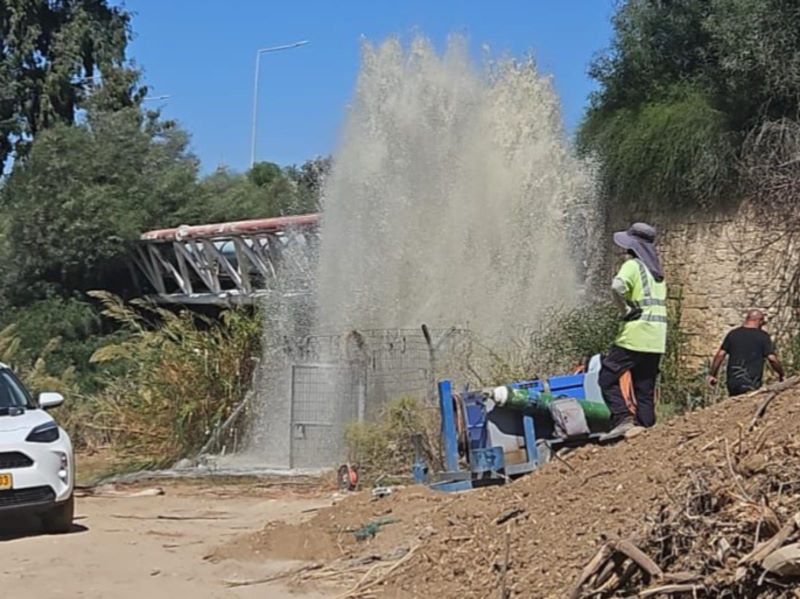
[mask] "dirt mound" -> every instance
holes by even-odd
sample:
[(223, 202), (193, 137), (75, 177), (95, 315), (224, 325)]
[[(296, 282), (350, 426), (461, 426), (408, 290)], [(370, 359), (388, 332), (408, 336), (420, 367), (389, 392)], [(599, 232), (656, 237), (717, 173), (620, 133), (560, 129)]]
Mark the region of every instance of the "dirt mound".
[[(502, 585), (509, 596), (566, 598), (587, 563), (609, 539), (634, 538), (646, 540), (648, 552), (656, 549), (653, 523), (687, 498), (686, 487), (702, 473), (727, 472), (743, 500), (758, 507), (764, 488), (746, 477), (763, 471), (764, 457), (789, 452), (800, 429), (800, 392), (793, 388), (775, 397), (755, 431), (746, 430), (764, 393), (727, 400), (706, 410), (676, 418), (614, 447), (584, 447), (513, 483), (457, 495), (435, 494), (415, 486), (376, 501), (367, 493), (356, 494), (299, 526), (272, 526), (248, 540), (251, 546), (276, 557), (316, 559), (371, 557), (376, 561), (387, 555), (404, 556), (377, 575), (368, 570), (354, 587), (396, 597), (485, 597)], [(753, 510), (753, 527), (740, 526), (731, 538), (737, 549), (721, 561), (747, 550), (800, 507), (791, 503), (775, 509), (771, 521), (755, 533), (759, 510)], [(353, 533), (381, 517), (397, 520), (378, 529), (374, 537), (358, 541)], [(797, 470), (783, 472), (783, 485), (799, 479)], [(675, 568), (687, 567), (686, 560), (672, 559)], [(697, 563), (691, 572), (705, 574), (703, 563)], [(772, 470), (771, 486), (782, 475)], [(689, 554), (687, 539), (683, 537), (683, 549)]]
[(395, 491), (390, 497), (375, 498), (368, 492), (353, 494), (331, 508), (319, 510), (310, 520), (299, 524), (287, 524), (283, 522), (272, 522), (259, 532), (239, 538), (215, 551), (215, 558), (258, 559), (265, 557), (314, 561), (356, 556), (366, 552), (376, 555), (392, 552), (412, 538), (424, 534), (427, 518), (448, 503), (449, 497), (424, 487), (415, 486)]

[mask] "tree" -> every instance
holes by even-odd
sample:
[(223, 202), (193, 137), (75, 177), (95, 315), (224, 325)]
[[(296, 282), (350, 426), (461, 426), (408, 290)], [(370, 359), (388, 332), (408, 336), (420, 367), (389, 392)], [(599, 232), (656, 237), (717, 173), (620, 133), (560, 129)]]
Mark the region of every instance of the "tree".
[(614, 34), (610, 49), (592, 62), (589, 73), (601, 86), (593, 96), (577, 137), (581, 149), (600, 158), (603, 181), (609, 200), (639, 203), (646, 199), (657, 205), (698, 206), (717, 199), (734, 199), (740, 190), (739, 165), (743, 158), (744, 141), (764, 123), (786, 118), (797, 119), (800, 108), (800, 5), (782, 0), (626, 0), (613, 18)]
[(710, 2), (703, 0), (676, 0), (669, 2), (657, 0), (628, 0), (622, 4), (612, 19), (614, 33), (610, 49), (596, 58), (589, 66), (589, 75), (600, 83), (600, 89), (591, 96), (590, 114), (601, 112), (607, 114), (626, 108), (630, 109), (662, 98), (677, 83), (694, 81), (701, 85), (706, 75), (704, 68), (707, 62), (706, 50), (710, 38), (702, 26), (710, 11)]
[(220, 170), (198, 182), (198, 160), (188, 152), (188, 135), (173, 123), (160, 120), (156, 114), (144, 115), (135, 107), (112, 112), (89, 112), (85, 122), (75, 126), (57, 125), (37, 136), (25, 161), (17, 164), (0, 191), (0, 292), (10, 305), (20, 306), (39, 299), (81, 297), (87, 290), (104, 289), (123, 295), (131, 293), (131, 248), (142, 232), (154, 228), (304, 213), (317, 204), (319, 190), (318, 167), (309, 162), (298, 169), (287, 169), (291, 176), (274, 164), (256, 165), (259, 169), (246, 175)]
[(130, 14), (121, 8), (110, 6), (107, 0), (6, 0), (0, 3), (0, 165), (11, 155), (25, 156), (32, 140), (42, 131), (59, 124), (73, 124), (82, 110), (93, 104), (97, 110), (115, 110), (136, 105), (143, 97), (146, 89), (138, 86), (138, 73), (126, 65), (125, 50), (130, 37)]
[(110, 113), (89, 113), (86, 123), (77, 126), (57, 125), (38, 135), (24, 164), (17, 164), (0, 194), (0, 213), (3, 217), (3, 232), (0, 253), (4, 296), (16, 305), (51, 296), (67, 297), (96, 288), (125, 292), (130, 284), (130, 251), (132, 243), (145, 230), (173, 222), (177, 212), (196, 200), (197, 160), (187, 152), (188, 136), (172, 123), (160, 121), (155, 115), (143, 116), (136, 107)]
[(295, 183), (297, 191), (297, 213), (308, 213), (320, 211), (325, 178), (329, 175), (332, 165), (332, 159), (328, 157), (318, 157), (308, 160), (298, 167), (293, 165), (286, 169), (287, 176)]
[(277, 164), (269, 162), (259, 162), (254, 164), (247, 174), (248, 179), (258, 187), (265, 187), (284, 177), (281, 169)]
[(714, 10), (703, 23), (710, 36), (711, 46), (718, 57), (713, 75), (716, 104), (730, 117), (732, 127), (737, 130), (751, 130), (766, 121), (788, 118), (797, 119), (800, 115), (800, 5), (796, 2), (781, 0), (713, 0)]
[(330, 159), (311, 159), (299, 167), (293, 166), (282, 169), (276, 164), (268, 162), (258, 162), (246, 174), (234, 173), (222, 167), (199, 182), (197, 201), (184, 207), (176, 216), (181, 224), (193, 224), (273, 217), (314, 212), (318, 210), (324, 175), (329, 169)]

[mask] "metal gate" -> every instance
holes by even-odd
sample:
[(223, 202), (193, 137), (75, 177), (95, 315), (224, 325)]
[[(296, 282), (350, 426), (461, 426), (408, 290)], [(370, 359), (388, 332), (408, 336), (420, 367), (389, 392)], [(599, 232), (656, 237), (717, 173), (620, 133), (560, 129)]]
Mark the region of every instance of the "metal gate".
[(290, 467), (295, 468), (312, 468), (324, 463), (334, 466), (346, 458), (345, 429), (349, 423), (363, 419), (365, 403), (365, 378), (360, 370), (351, 367), (328, 364), (299, 364), (291, 366), (291, 422)]

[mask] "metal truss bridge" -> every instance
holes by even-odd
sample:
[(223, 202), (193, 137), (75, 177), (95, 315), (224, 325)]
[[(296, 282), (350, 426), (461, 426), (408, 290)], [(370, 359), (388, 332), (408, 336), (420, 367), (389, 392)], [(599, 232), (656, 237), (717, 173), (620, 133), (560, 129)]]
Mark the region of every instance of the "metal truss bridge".
[(319, 213), (302, 215), (173, 228), (147, 232), (141, 235), (136, 254), (137, 265), (154, 291), (154, 299), (162, 303), (220, 305), (250, 303), (271, 293), (302, 294), (309, 292), (318, 238)]

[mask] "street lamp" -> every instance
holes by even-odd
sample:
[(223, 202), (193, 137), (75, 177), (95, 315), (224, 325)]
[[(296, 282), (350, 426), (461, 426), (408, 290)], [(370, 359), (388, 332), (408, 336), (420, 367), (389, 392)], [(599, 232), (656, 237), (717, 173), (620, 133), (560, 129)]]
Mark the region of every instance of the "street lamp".
[(259, 70), (260, 64), (260, 58), (262, 54), (295, 48), (309, 43), (308, 39), (290, 44), (260, 49), (258, 49), (256, 54), (255, 77), (252, 121), (251, 144), (251, 160), (250, 165), (252, 169), (255, 162), (256, 152), (256, 130), (257, 118), (258, 96)]

